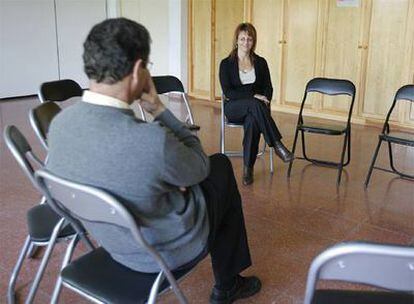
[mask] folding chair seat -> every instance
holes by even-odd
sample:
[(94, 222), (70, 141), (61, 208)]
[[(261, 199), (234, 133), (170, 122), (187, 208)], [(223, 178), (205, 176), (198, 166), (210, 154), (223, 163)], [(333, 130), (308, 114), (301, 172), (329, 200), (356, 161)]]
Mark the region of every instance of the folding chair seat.
[[(145, 273), (134, 271), (114, 261), (109, 254), (101, 247), (93, 251), (84, 255), (64, 268), (61, 274), (62, 279), (65, 286), (84, 295), (92, 296), (102, 302), (107, 303), (145, 303), (148, 297), (148, 293), (157, 277), (159, 273)], [(181, 270), (183, 271), (173, 272), (174, 277), (177, 280), (187, 274), (190, 270)], [(160, 286), (160, 290), (164, 290), (169, 287), (168, 282), (164, 280)]]
[[(45, 170), (38, 170), (36, 174), (36, 178), (47, 199), (47, 203), (51, 205), (54, 210), (59, 210), (70, 221), (81, 221), (88, 230), (88, 224), (95, 223), (105, 224), (125, 229), (130, 232), (137, 246), (147, 251), (155, 260), (160, 268), (160, 272), (151, 274), (134, 271), (118, 263), (102, 248), (95, 249), (74, 261), (62, 269), (59, 280), (64, 286), (97, 303), (143, 303), (148, 299), (147, 303), (155, 303), (160, 290), (164, 290), (167, 286), (171, 286), (180, 303), (188, 303), (175, 281), (191, 270), (180, 271), (173, 274), (168, 268), (160, 254), (144, 240), (138, 222), (132, 215), (115, 197), (100, 189), (87, 185), (81, 184), (58, 177)], [(57, 301), (59, 296), (60, 286), (56, 285), (52, 299), (53, 303)], [(100, 243), (105, 242), (98, 239)]]
[(384, 134), (380, 134), (379, 137), (381, 139), (389, 142), (413, 147), (414, 145), (414, 134), (411, 134), (399, 132), (392, 132), (386, 135)]
[[(348, 243), (341, 243), (329, 248), (317, 256), (313, 261), (309, 269), (305, 295), (304, 304), (326, 304), (330, 303), (341, 304), (383, 304), (387, 303), (400, 304), (414, 304), (414, 248), (408, 246), (388, 245), (360, 242), (350, 242)], [(368, 285), (380, 288), (378, 291), (316, 289), (319, 280), (331, 280)]]
[[(30, 258), (37, 247), (42, 247), (75, 237), (75, 232), (70, 225), (63, 226), (63, 220), (47, 204), (43, 204), (43, 199), (42, 203), (33, 207), (28, 210), (27, 215), (28, 236), (27, 236), (11, 275), (8, 287), (7, 295), (9, 303), (14, 303), (15, 299), (15, 285), (26, 255)], [(30, 146), (21, 132), (14, 126), (6, 126), (4, 133), (5, 142), (14, 157), (35, 188), (39, 190), (34, 177), (34, 170), (30, 160), (39, 167), (43, 166), (42, 162), (34, 155)], [(33, 300), (53, 248), (53, 246), (46, 251), (44, 257), (36, 275), (27, 299), (29, 303)], [(57, 229), (62, 226), (62, 229)]]
[(39, 90), (38, 94), (39, 100), (43, 103), (50, 101), (59, 102), (64, 101), (70, 98), (78, 96), (82, 96), (83, 92), (79, 84), (73, 80), (69, 79), (59, 80), (48, 82), (42, 83)]
[[(414, 179), (414, 175), (412, 175), (402, 172), (398, 169), (396, 167), (394, 163), (394, 158), (392, 148), (392, 144), (395, 144), (410, 147), (414, 147), (414, 133), (394, 132), (390, 130), (389, 120), (395, 107), (398, 102), (405, 100), (411, 102), (412, 106), (414, 103), (414, 85), (405, 85), (398, 90), (395, 95), (393, 102), (389, 111), (386, 117), (382, 131), (379, 136), (379, 140), (375, 151), (373, 157), (366, 179), (365, 184), (365, 188), (368, 187), (373, 169), (378, 169), (387, 172), (393, 173), (398, 175), (403, 178)], [(391, 170), (375, 166), (375, 165), (379, 150), (383, 141), (388, 143), (389, 161)]]
[[(188, 128), (193, 131), (197, 131), (201, 128), (195, 124), (194, 119), (188, 97), (185, 92), (184, 87), (182, 83), (177, 77), (169, 75), (164, 76), (153, 76), (152, 79), (158, 94), (168, 96), (170, 104), (167, 104), (167, 107), (176, 115), (178, 119), (187, 124)], [(170, 99), (171, 94), (179, 95), (181, 103), (176, 100), (178, 99)], [(147, 120), (146, 115), (144, 111), (140, 105), (139, 109), (144, 120)], [(182, 101), (184, 103), (184, 107), (180, 106)]]
[[(235, 151), (226, 150), (225, 146), (226, 140), (225, 138), (226, 134), (226, 128), (243, 128), (243, 124), (239, 123), (232, 122), (228, 120), (224, 113), (224, 106), (226, 101), (227, 103), (227, 98), (222, 94), (221, 107), (221, 117), (220, 140), (220, 152), (230, 157), (232, 156), (243, 157), (243, 150)], [(274, 173), (273, 160), (273, 148), (269, 146), (270, 173)], [(262, 150), (258, 152), (257, 156), (263, 156), (266, 151), (266, 142), (264, 142)]]
[(345, 133), (346, 131), (346, 127), (341, 126), (337, 125), (329, 125), (317, 123), (308, 123), (300, 126), (300, 130), (302, 130), (306, 132), (313, 133), (329, 135), (341, 135)]
[[(339, 186), (341, 179), (343, 168), (349, 164), (351, 157), (351, 119), (356, 92), (355, 86), (352, 82), (348, 80), (324, 78), (314, 78), (307, 83), (300, 109), (295, 134), (292, 153), (295, 153), (299, 132), (301, 133), (302, 145), (302, 151), (303, 157), (294, 156), (296, 157), (290, 162), (288, 170), (288, 177), (290, 177), (292, 167), (295, 159), (299, 159), (306, 160), (314, 164), (338, 168), (337, 185)], [(348, 95), (351, 99), (348, 111), (347, 123), (343, 125), (337, 125), (321, 123), (305, 122), (303, 116), (303, 111), (307, 99), (308, 93), (314, 93), (314, 92), (326, 95), (336, 96), (341, 95)], [(305, 133), (310, 133), (333, 136), (339, 136), (344, 135), (344, 138), (342, 150), (339, 162), (335, 162), (312, 158), (308, 157), (306, 153), (305, 137)], [(347, 150), (347, 160), (343, 159)]]

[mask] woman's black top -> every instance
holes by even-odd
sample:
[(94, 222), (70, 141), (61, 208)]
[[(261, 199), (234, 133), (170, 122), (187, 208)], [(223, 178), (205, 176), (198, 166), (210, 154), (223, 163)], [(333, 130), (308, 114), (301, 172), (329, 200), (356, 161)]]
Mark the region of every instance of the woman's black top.
[(223, 93), (227, 99), (233, 100), (236, 99), (243, 99), (252, 98), (256, 94), (265, 95), (269, 101), (272, 99), (273, 89), (272, 87), (269, 69), (265, 59), (255, 54), (254, 57), (254, 64), (256, 79), (254, 83), (243, 85), (240, 80), (238, 62), (237, 58), (233, 59), (230, 57), (223, 59), (220, 64), (219, 75), (221, 85)]

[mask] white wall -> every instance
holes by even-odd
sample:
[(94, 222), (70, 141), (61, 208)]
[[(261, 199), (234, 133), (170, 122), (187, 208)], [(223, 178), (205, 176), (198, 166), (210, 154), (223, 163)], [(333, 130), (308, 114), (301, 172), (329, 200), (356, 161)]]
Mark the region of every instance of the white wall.
[[(83, 71), (83, 64), (81, 58), (83, 40), (92, 25), (105, 18), (123, 16), (139, 22), (149, 29), (152, 39), (150, 60), (154, 63), (151, 73), (155, 75), (173, 75), (179, 78), (187, 89), (187, 0), (57, 0), (0, 0), (0, 98), (36, 94), (40, 83), (47, 81), (65, 78), (71, 78), (79, 82), (86, 88), (87, 81)], [(57, 11), (55, 19), (55, 5)]]
[(107, 3), (113, 6), (108, 10), (118, 12), (118, 16), (122, 16), (136, 21), (144, 25), (149, 30), (152, 40), (150, 61), (154, 62), (151, 72), (154, 75), (173, 75), (179, 78), (187, 89), (187, 0), (120, 0), (116, 1), (112, 0)]

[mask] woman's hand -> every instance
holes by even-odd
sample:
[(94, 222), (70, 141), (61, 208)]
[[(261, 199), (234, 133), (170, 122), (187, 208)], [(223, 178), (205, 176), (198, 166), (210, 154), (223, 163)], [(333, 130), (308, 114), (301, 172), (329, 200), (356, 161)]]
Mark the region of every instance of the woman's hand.
[(267, 105), (271, 104), (270, 103), (270, 102), (267, 98), (266, 96), (258, 94), (256, 94), (255, 93), (254, 98), (258, 99), (262, 101)]

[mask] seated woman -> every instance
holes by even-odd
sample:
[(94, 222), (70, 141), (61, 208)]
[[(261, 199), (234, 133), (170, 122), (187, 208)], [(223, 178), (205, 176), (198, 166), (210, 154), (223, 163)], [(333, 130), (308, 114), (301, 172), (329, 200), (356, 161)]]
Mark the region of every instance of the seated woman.
[(285, 147), (281, 141), (282, 137), (271, 115), (270, 108), (270, 103), (273, 91), (269, 70), (266, 60), (255, 53), (256, 41), (256, 31), (253, 25), (249, 23), (241, 23), (235, 30), (233, 42), (233, 49), (228, 57), (221, 61), (219, 74), (221, 86), (226, 99), (224, 107), (225, 115), (230, 122), (238, 123), (242, 123), (244, 127), (243, 152), (244, 162), (243, 185), (250, 185), (253, 181), (253, 169), (257, 156), (261, 132), (267, 144), (274, 149), (277, 155), (285, 162), (290, 162), (293, 158), (293, 154)]

